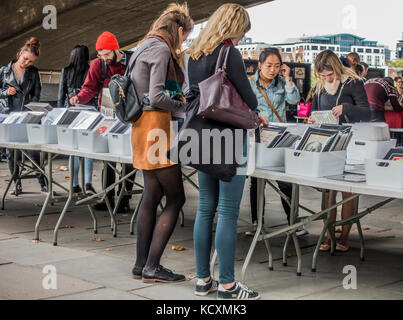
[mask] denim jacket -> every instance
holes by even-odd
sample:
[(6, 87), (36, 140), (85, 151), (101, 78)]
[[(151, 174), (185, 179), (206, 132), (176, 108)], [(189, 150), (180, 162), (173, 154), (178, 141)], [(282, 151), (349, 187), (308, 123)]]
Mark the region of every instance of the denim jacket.
[(257, 109), (265, 119), (269, 122), (279, 122), (279, 120), (267, 102), (265, 98), (259, 90), (258, 85), (262, 88), (284, 122), (286, 122), (286, 101), (290, 104), (297, 104), (300, 100), (300, 95), (298, 90), (295, 84), (291, 87), (289, 87), (283, 77), (280, 76), (278, 82), (276, 86), (274, 85), (275, 81), (272, 81), (268, 88), (266, 88), (260, 85), (259, 74), (258, 70), (253, 76), (255, 80), (254, 82), (250, 77), (249, 79), (250, 83), (258, 101), (258, 105)]

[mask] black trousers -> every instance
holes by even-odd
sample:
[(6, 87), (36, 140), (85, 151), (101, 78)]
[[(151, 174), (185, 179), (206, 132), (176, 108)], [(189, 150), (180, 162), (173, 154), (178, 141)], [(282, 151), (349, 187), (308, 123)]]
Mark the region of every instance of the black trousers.
[[(250, 190), (250, 198), (251, 214), (252, 222), (257, 221), (257, 178), (251, 177)], [(292, 193), (292, 184), (284, 182), (278, 181), (277, 182), (278, 186), (281, 191), (282, 192), (288, 197), (291, 199)], [(281, 199), (282, 205), (287, 216), (288, 225), (290, 222), (290, 207), (286, 201), (282, 198)], [(265, 200), (264, 202), (264, 208), (265, 206)]]
[[(116, 182), (116, 175), (114, 170), (108, 164), (107, 168), (106, 177), (106, 188)], [(123, 164), (124, 167), (125, 165), (126, 174), (130, 173), (134, 169), (132, 165), (128, 164)], [(133, 189), (133, 185), (130, 181), (126, 181), (126, 189), (127, 191), (131, 191)], [(114, 199), (115, 193), (115, 189), (113, 189), (107, 195), (110, 201)], [(127, 195), (122, 198), (122, 201), (128, 201), (131, 199), (131, 195)], [(120, 183), (118, 189), (118, 195), (121, 191), (122, 187), (122, 183)], [(111, 165), (116, 168), (116, 163), (112, 162), (110, 162)], [(130, 177), (131, 181), (135, 179), (135, 173), (134, 175)]]
[[(6, 149), (6, 153), (8, 160), (8, 166), (11, 174), (13, 174), (14, 170), (14, 149)], [(28, 150), (26, 152), (34, 161), (39, 167), (40, 165), (40, 151)], [(41, 187), (45, 186), (45, 180), (44, 176), (41, 174), (39, 175), (38, 176), (38, 181)], [(16, 156), (17, 154), (17, 161), (20, 161), (22, 157), (22, 153), (21, 151), (17, 151)]]

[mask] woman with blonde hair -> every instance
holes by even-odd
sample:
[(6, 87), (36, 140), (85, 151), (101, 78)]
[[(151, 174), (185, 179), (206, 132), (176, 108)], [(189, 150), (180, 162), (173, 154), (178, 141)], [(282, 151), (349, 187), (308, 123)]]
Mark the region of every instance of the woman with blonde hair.
[[(370, 120), (370, 113), (369, 104), (364, 85), (359, 76), (351, 69), (343, 66), (337, 55), (332, 50), (325, 50), (316, 57), (314, 64), (314, 71), (317, 81), (313, 101), (312, 110), (331, 110), (333, 115), (338, 118), (340, 124), (357, 122)], [(336, 246), (336, 250), (341, 251), (349, 250), (348, 239), (352, 224), (347, 224), (342, 226), (342, 232), (339, 240)], [(354, 214), (355, 206), (355, 199), (346, 203), (342, 207), (342, 219), (348, 218)], [(327, 238), (320, 248), (321, 252), (330, 250), (331, 236), (334, 240), (334, 227), (331, 234), (327, 233)], [(336, 218), (337, 209), (333, 209), (331, 213), (330, 221), (334, 222)], [(351, 193), (342, 192), (342, 196), (345, 200), (352, 195)], [(329, 207), (329, 194), (327, 191), (326, 196), (326, 208)], [(333, 196), (332, 203), (335, 203), (337, 192), (333, 192)], [(309, 118), (308, 123), (313, 123), (312, 118)]]
[[(130, 76), (135, 86), (138, 96), (144, 104), (142, 116), (132, 126), (133, 167), (142, 170), (144, 179), (144, 190), (137, 219), (137, 229), (136, 260), (132, 273), (134, 278), (141, 279), (145, 282), (173, 282), (185, 280), (185, 275), (176, 274), (160, 265), (160, 259), (176, 224), (178, 215), (185, 201), (185, 197), (180, 166), (169, 161), (165, 156), (169, 146), (171, 131), (170, 123), (172, 118), (171, 113), (185, 110), (185, 100), (182, 93), (182, 88), (184, 77), (181, 67), (183, 63), (181, 52), (181, 45), (193, 28), (193, 21), (190, 16), (187, 5), (171, 4), (155, 21), (147, 34), (130, 60), (130, 66), (134, 65)], [(166, 204), (161, 214), (157, 220), (157, 207), (164, 195), (166, 199)], [(155, 152), (155, 145), (162, 146)]]
[[(254, 300), (259, 298), (259, 294), (249, 289), (244, 285), (234, 280), (234, 263), (237, 233), (237, 220), (245, 182), (245, 175), (238, 174), (232, 177), (230, 182), (223, 181), (213, 174), (208, 174), (199, 170), (198, 175), (200, 198), (194, 228), (194, 244), (197, 274), (196, 295), (203, 296), (218, 290), (218, 299), (241, 299)], [(207, 24), (199, 36), (189, 48), (188, 53), (190, 55), (188, 67), (190, 87), (197, 87), (199, 83), (208, 78), (215, 73), (215, 68), (221, 49), (225, 46), (223, 57), (229, 49), (226, 71), (227, 76), (247, 105), (253, 110), (257, 108), (257, 100), (248, 80), (241, 54), (234, 47), (244, 36), (246, 32), (250, 30), (250, 22), (248, 13), (241, 5), (228, 3), (219, 7), (209, 19)], [(219, 282), (211, 278), (209, 264), (212, 245), (212, 231), (214, 216), (218, 210), (218, 218), (215, 236), (215, 246), (218, 256)], [(229, 125), (221, 123), (214, 129), (221, 132), (231, 130)], [(221, 167), (217, 166), (216, 169), (217, 173)], [(213, 164), (206, 164), (207, 167)], [(221, 66), (222, 61), (218, 61)], [(207, 147), (204, 143), (203, 148)]]

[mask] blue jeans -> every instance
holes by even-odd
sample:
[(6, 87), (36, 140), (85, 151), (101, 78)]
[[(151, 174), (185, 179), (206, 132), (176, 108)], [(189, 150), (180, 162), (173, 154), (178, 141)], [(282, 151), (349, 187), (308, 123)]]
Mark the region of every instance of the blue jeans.
[(200, 193), (200, 199), (194, 229), (194, 244), (197, 274), (197, 278), (206, 278), (210, 276), (210, 256), (212, 244), (212, 232), (213, 222), (216, 210), (218, 207), (218, 219), (215, 237), (215, 246), (218, 256), (219, 280), (220, 284), (228, 284), (234, 282), (234, 263), (237, 235), (237, 221), (246, 177), (243, 175), (235, 175), (231, 182), (225, 182), (199, 171), (198, 174)]
[[(84, 168), (85, 166), (84, 178), (85, 184), (90, 183), (92, 183), (93, 163), (93, 160), (88, 158), (84, 158)], [(79, 157), (74, 157), (74, 164), (73, 183), (73, 187), (77, 186), (79, 185), (79, 181), (78, 176), (80, 165)], [(71, 168), (69, 168), (69, 169), (71, 173)]]

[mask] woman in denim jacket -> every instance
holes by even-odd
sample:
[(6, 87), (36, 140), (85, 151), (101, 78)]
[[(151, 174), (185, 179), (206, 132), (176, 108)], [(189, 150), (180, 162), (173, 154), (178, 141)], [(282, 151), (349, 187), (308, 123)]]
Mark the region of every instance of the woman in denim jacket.
[[(251, 86), (256, 95), (258, 102), (257, 110), (264, 119), (264, 124), (282, 122), (286, 121), (286, 101), (290, 104), (297, 104), (300, 100), (300, 95), (298, 89), (291, 79), (290, 74), (290, 69), (287, 65), (283, 64), (281, 56), (277, 48), (266, 48), (260, 53), (259, 60), (258, 69), (254, 75), (250, 79)], [(253, 224), (257, 225), (257, 178), (251, 178), (250, 196), (251, 206), (251, 214)], [(278, 181), (278, 185), (281, 191), (290, 198), (292, 189), (291, 184)], [(288, 223), (290, 221), (290, 208), (286, 201), (281, 199), (283, 207), (287, 216)], [(262, 89), (278, 113), (279, 117), (275, 114), (261, 91)], [(297, 230), (297, 235), (302, 235), (307, 233), (302, 227)], [(247, 232), (248, 235), (253, 233)]]

